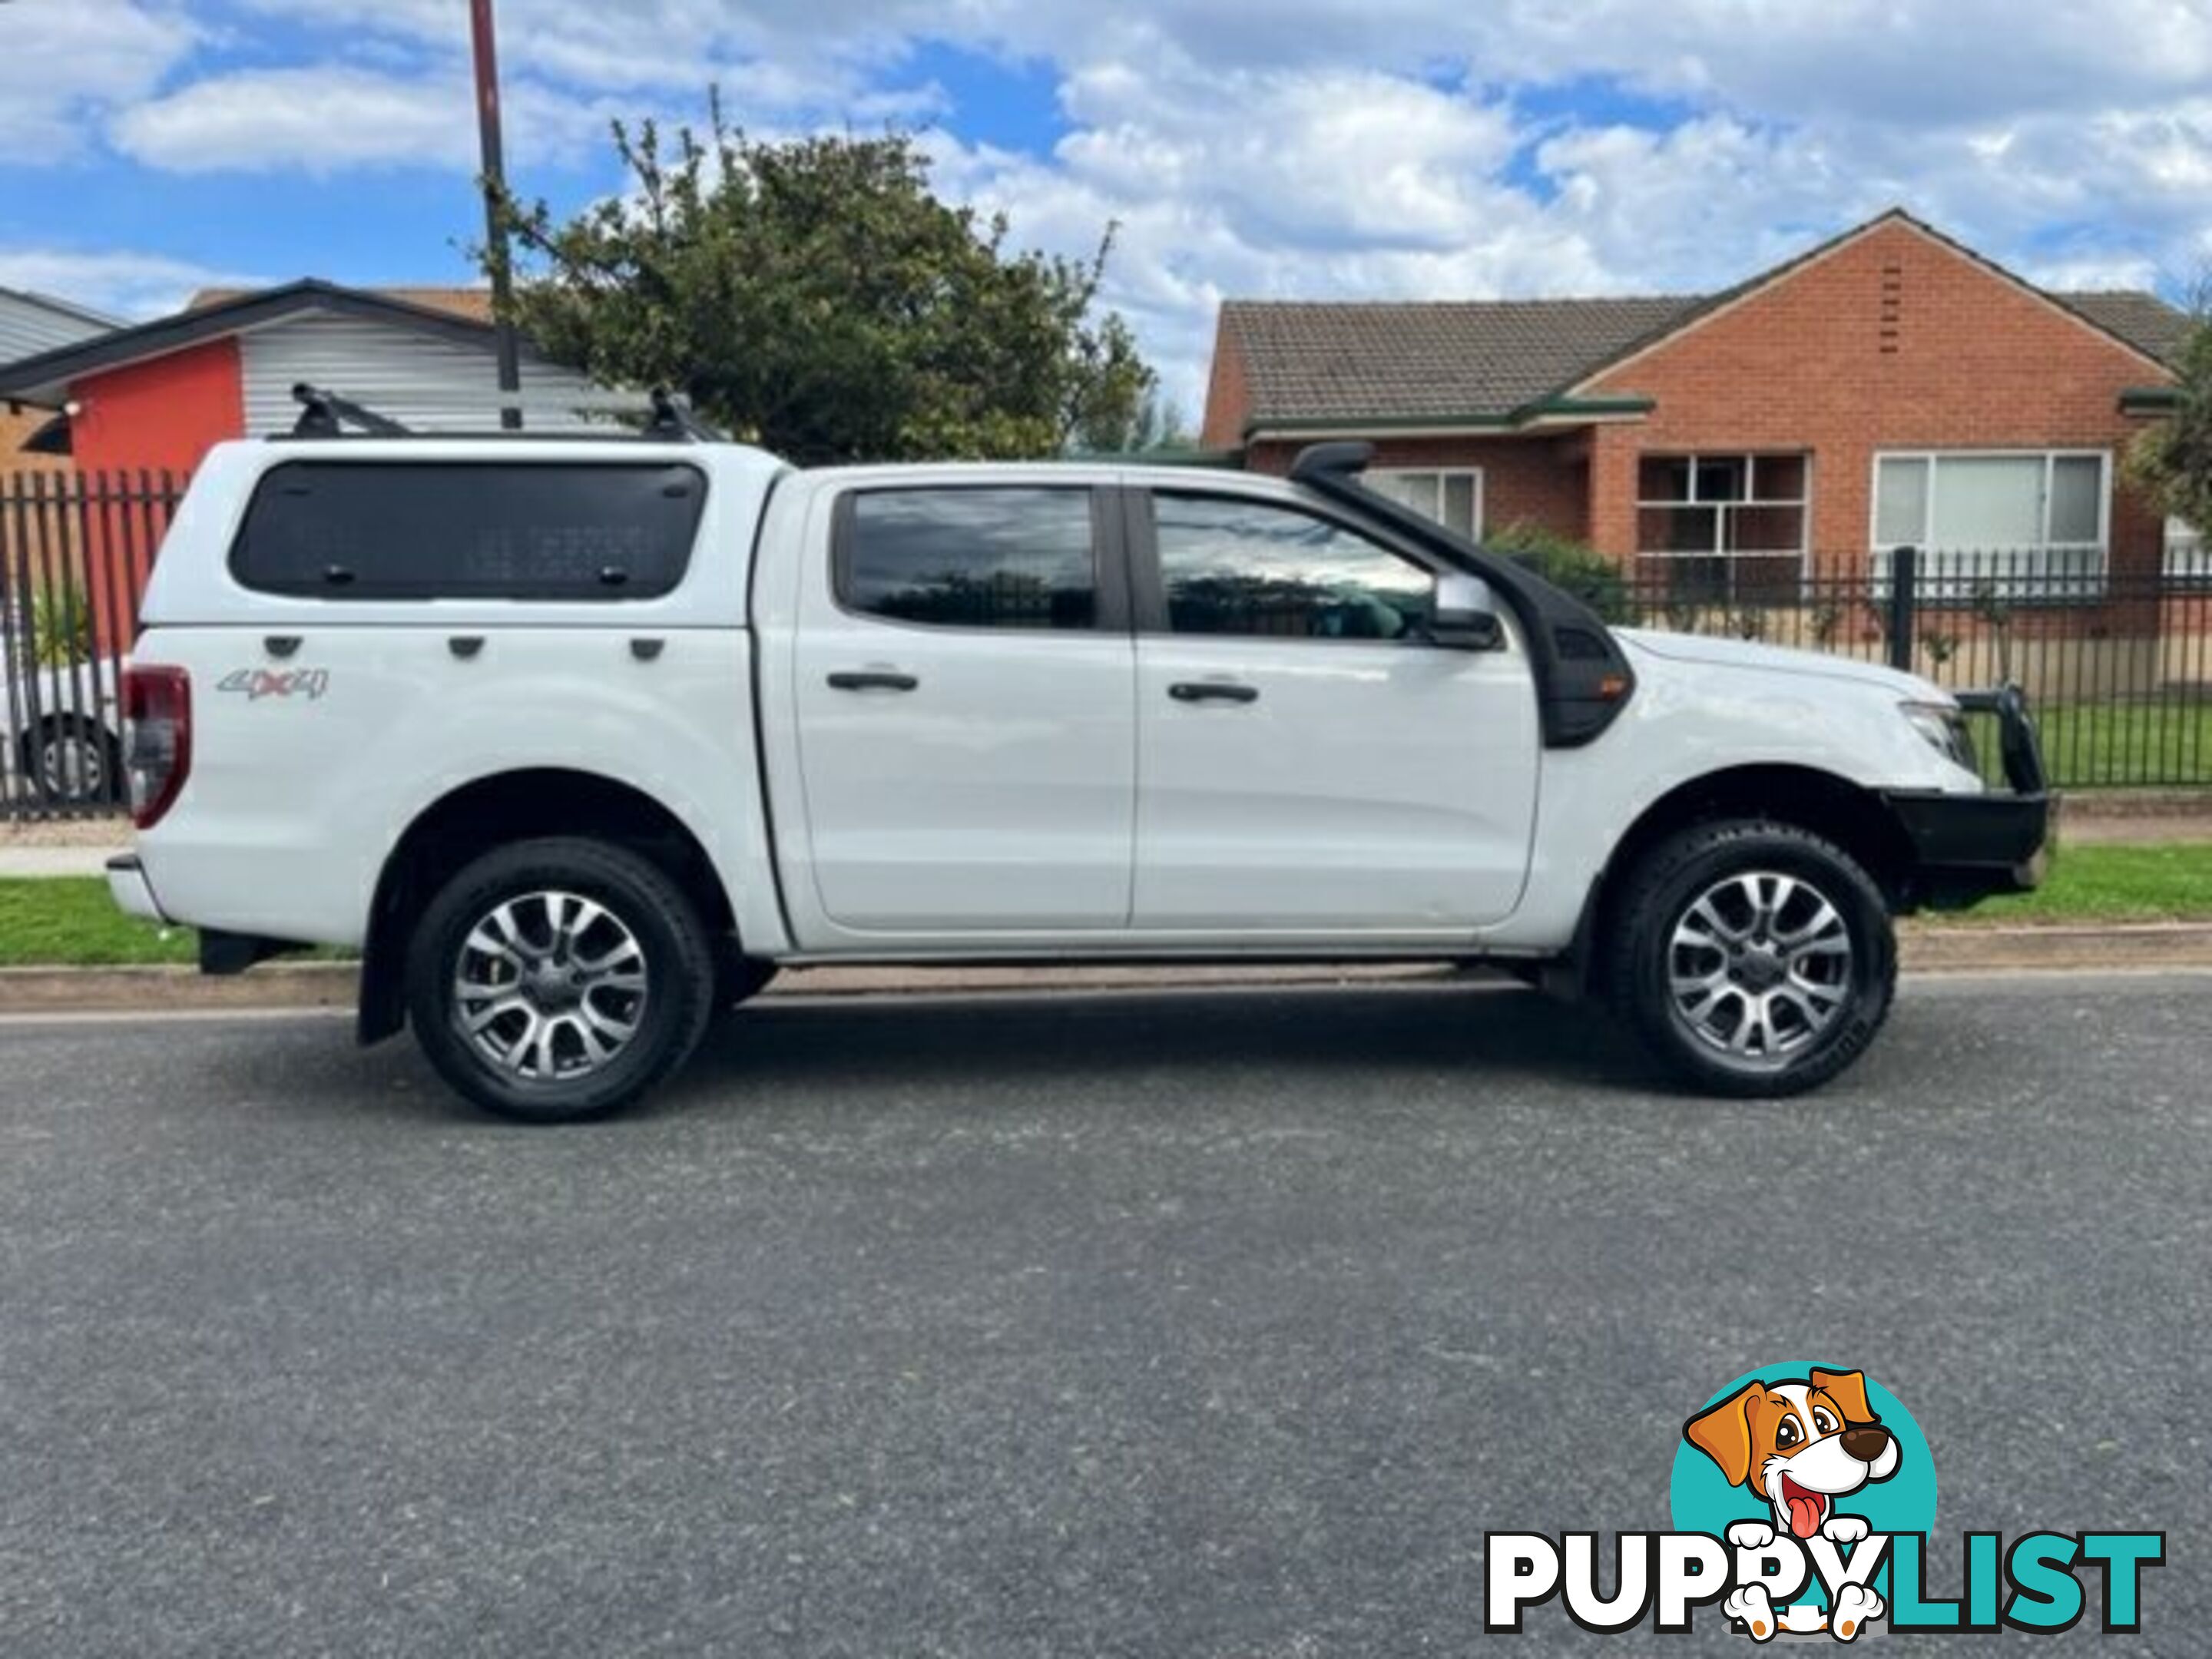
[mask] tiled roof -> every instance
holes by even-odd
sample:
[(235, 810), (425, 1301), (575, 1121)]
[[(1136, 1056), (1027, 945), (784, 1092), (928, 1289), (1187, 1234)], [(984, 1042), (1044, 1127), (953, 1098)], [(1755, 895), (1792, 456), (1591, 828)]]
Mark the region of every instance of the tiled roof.
[(1703, 302), (1698, 295), (1613, 299), (1400, 303), (1227, 301), (1222, 310), (1222, 331), (1240, 349), (1252, 419), (1500, 417), (1583, 378), (1638, 343), (1669, 329)]
[(2178, 366), (2185, 343), (2192, 327), (2192, 317), (2154, 294), (2138, 290), (2091, 290), (2053, 293), (2053, 297), (2101, 327), (2169, 366)]
[[(1583, 380), (1642, 344), (1664, 337), (1702, 312), (1772, 277), (1718, 295), (1421, 303), (1226, 301), (1220, 318), (1224, 343), (1234, 342), (1243, 367), (1250, 422), (1499, 420)], [(2191, 324), (2189, 316), (2147, 291), (2052, 292), (2049, 297), (2162, 363), (2174, 364)]]

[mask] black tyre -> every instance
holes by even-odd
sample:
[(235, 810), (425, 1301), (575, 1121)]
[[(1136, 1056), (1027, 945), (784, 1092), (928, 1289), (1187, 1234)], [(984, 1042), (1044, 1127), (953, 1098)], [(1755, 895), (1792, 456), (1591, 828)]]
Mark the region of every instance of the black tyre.
[(495, 1114), (538, 1123), (571, 1122), (605, 1115), (631, 1103), (678, 1068), (695, 1049), (712, 1014), (716, 988), (715, 946), (696, 908), (665, 871), (619, 845), (559, 837), (518, 843), (479, 858), (449, 879), (421, 915), (410, 944), (405, 980), (410, 1019), (427, 1058), (455, 1091)]
[(1855, 1062), (1881, 1029), (1894, 997), (1897, 951), (1888, 908), (1876, 884), (1846, 852), (1810, 831), (1771, 820), (1731, 820), (1693, 826), (1651, 848), (1631, 874), (1610, 929), (1607, 981), (1614, 1005), (1650, 1050), (1682, 1079), (1709, 1093), (1735, 1097), (1783, 1097), (1819, 1087)]
[(76, 715), (53, 715), (22, 737), (21, 753), (23, 769), (47, 800), (75, 804), (119, 800), (121, 757), (117, 738), (96, 722)]

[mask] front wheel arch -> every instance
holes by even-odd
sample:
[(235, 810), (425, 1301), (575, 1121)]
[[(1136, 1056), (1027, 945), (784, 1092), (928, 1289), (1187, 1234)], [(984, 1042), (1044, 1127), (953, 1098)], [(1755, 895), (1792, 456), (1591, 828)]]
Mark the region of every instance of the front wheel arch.
[(1637, 867), (1654, 847), (1698, 823), (1730, 819), (1762, 819), (1814, 832), (1843, 849), (1873, 878), (1894, 915), (1912, 908), (1911, 879), (1917, 857), (1910, 837), (1880, 793), (1820, 769), (1785, 765), (1753, 765), (1722, 770), (1682, 782), (1654, 802), (1623, 832), (1586, 896), (1571, 946), (1574, 990), (1585, 995), (1596, 988), (1594, 975), (1599, 943), (1618, 922), (1619, 902)]

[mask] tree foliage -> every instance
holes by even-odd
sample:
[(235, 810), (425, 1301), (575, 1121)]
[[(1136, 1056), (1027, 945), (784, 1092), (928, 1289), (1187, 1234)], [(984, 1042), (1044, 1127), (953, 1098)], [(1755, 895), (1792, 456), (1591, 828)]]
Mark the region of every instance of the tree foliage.
[(707, 133), (681, 128), (669, 146), (653, 124), (612, 129), (628, 189), (559, 223), (544, 205), (505, 204), (520, 260), (515, 319), (545, 354), (611, 384), (680, 389), (703, 416), (741, 437), (803, 463), (933, 458), (1004, 459), (1049, 454), (1132, 425), (1156, 382), (1119, 314), (1093, 315), (1113, 228), (1088, 261), (1009, 250), (1006, 221), (943, 202), (931, 191), (928, 160), (905, 134), (758, 142), (726, 125), (718, 103)]
[(2160, 511), (2203, 530), (2212, 531), (2212, 277), (2199, 284), (2194, 310), (2196, 323), (2184, 346), (2178, 373), (2178, 405), (2171, 416), (2140, 433), (2129, 452), (2129, 472)]
[(1581, 542), (1524, 520), (1482, 538), (1485, 550), (1512, 559), (1586, 604), (1606, 622), (1623, 624), (1635, 621), (1635, 610), (1626, 576), (1616, 562)]

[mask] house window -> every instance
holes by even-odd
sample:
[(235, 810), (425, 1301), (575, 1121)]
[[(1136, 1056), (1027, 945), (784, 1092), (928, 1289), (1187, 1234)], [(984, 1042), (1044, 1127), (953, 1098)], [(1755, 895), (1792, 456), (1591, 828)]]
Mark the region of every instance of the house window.
[(2165, 523), (2164, 572), (2169, 580), (2185, 581), (2193, 586), (2212, 585), (2212, 549), (2208, 549), (2203, 533), (2181, 519), (2170, 517)]
[(2110, 456), (2103, 452), (1990, 452), (1877, 455), (1875, 462), (1872, 535), (1879, 578), (1886, 574), (1888, 556), (1898, 546), (1912, 545), (1923, 550), (1922, 575), (1955, 581), (2102, 581), (2109, 534)]
[(1646, 454), (1638, 463), (1638, 556), (1675, 597), (1693, 593), (1720, 599), (1755, 598), (1770, 592), (1779, 598), (1794, 592), (1802, 574), (1807, 550), (1811, 462), (1802, 452), (1717, 454)]
[(1411, 469), (1376, 469), (1365, 473), (1364, 482), (1386, 497), (1440, 524), (1470, 541), (1480, 538), (1484, 526), (1484, 475), (1480, 469), (1414, 470)]

